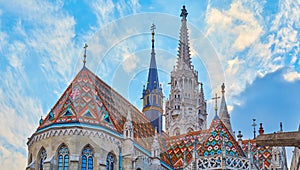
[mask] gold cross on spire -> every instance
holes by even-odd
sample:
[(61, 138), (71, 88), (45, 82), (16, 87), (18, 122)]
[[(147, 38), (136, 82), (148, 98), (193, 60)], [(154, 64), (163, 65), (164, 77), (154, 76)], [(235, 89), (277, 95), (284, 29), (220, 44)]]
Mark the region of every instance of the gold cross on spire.
[(83, 61), (85, 67), (86, 61), (86, 50), (88, 46), (85, 42), (83, 49), (84, 48), (85, 49), (84, 54), (84, 60)]
[(220, 99), (220, 96), (217, 95), (217, 93), (215, 93), (215, 97), (211, 99), (215, 100), (215, 107), (216, 117), (217, 115), (218, 105), (217, 104), (217, 100)]

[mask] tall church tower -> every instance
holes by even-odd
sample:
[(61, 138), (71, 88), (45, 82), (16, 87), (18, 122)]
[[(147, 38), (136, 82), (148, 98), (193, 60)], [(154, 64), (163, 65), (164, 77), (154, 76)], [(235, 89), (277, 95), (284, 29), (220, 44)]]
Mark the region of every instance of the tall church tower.
[(174, 67), (171, 73), (171, 83), (170, 81), (171, 88), (169, 98), (166, 103), (165, 110), (166, 111), (165, 116), (166, 132), (171, 136), (178, 135), (190, 132), (199, 130), (206, 129), (206, 121), (207, 117), (206, 108), (206, 102), (204, 98), (203, 87), (202, 83), (198, 82), (198, 72), (194, 70), (194, 66), (192, 65), (190, 53), (189, 41), (187, 25), (187, 17), (188, 13), (184, 5), (180, 13), (181, 21), (180, 38), (179, 42), (177, 63)]
[(152, 46), (151, 57), (150, 66), (148, 74), (148, 79), (146, 87), (146, 90), (144, 86), (142, 95), (143, 103), (143, 107), (142, 111), (150, 121), (153, 126), (157, 128), (158, 133), (162, 133), (162, 115), (163, 111), (162, 107), (163, 103), (163, 96), (162, 89), (160, 86), (158, 77), (158, 73), (156, 63), (154, 45), (155, 26), (154, 23), (151, 27), (152, 33)]

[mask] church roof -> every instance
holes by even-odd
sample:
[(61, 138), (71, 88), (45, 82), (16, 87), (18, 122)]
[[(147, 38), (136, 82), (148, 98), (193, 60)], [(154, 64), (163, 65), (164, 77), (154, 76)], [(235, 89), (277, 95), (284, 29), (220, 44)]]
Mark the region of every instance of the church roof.
[[(222, 154), (222, 148), (226, 148), (226, 155), (231, 156), (240, 156), (245, 157), (244, 153), (234, 138), (220, 119), (215, 119), (211, 124), (210, 128), (206, 130), (197, 131), (186, 134), (167, 138), (167, 144), (168, 148), (167, 152), (170, 156), (171, 161), (175, 168), (181, 168), (184, 164), (185, 161), (188, 164), (192, 162), (194, 158), (194, 151), (195, 149), (198, 157), (205, 156), (209, 156)], [(223, 147), (223, 143), (226, 145)]]
[(256, 140), (254, 139), (250, 140), (243, 140), (242, 143), (242, 148), (244, 152), (244, 153), (248, 154), (249, 150), (249, 143), (250, 145), (250, 151), (252, 156), (253, 154), (253, 160), (255, 165), (259, 164), (260, 169), (263, 169), (263, 165), (266, 169), (269, 169), (271, 164), (272, 158), (272, 147), (268, 146), (257, 146), (256, 144)]
[(122, 134), (124, 124), (126, 121), (128, 106), (132, 108), (131, 116), (134, 129), (134, 140), (140, 145), (149, 151), (150, 151), (151, 143), (155, 130), (146, 117), (136, 108), (93, 73), (89, 69), (84, 66), (79, 72), (60, 98), (48, 114), (45, 119), (41, 121), (38, 131), (55, 124), (56, 125), (72, 124), (77, 125), (89, 125), (100, 126), (120, 134)]

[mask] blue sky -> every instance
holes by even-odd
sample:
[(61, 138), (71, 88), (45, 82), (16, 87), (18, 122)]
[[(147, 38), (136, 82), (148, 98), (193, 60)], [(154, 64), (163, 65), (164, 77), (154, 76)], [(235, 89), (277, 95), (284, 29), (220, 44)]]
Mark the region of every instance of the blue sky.
[(89, 43), (87, 63), (87, 67), (98, 75), (102, 79), (140, 108), (142, 87), (146, 82), (147, 70), (149, 65), (151, 42), (150, 27), (152, 23), (156, 24), (156, 40), (155, 45), (160, 82), (163, 84), (164, 94), (167, 98), (169, 94), (169, 74), (176, 60), (180, 23), (179, 13), (184, 3), (189, 13), (188, 17), (192, 59), (195, 69), (199, 71), (199, 81), (204, 82), (205, 94), (208, 103), (209, 123), (213, 115), (213, 110), (211, 98), (216, 91), (220, 94), (220, 86), (223, 81), (226, 85), (226, 98), (231, 115), (232, 125), (235, 131), (242, 130), (245, 140), (252, 137), (252, 118), (256, 118), (258, 123), (263, 122), (266, 133), (272, 133), (279, 130), (279, 121), (283, 122), (284, 130), (293, 131), (298, 128), (300, 118), (298, 98), (300, 91), (300, 62), (299, 58), (300, 34), (300, 2), (292, 0), (257, 1), (253, 0), (225, 0), (221, 3), (217, 0), (190, 1), (186, 0), (176, 1), (171, 0), (161, 1), (116, 0), (82, 1), (73, 0), (59, 1), (20, 1), (16, 0), (6, 1), (0, 0), (0, 136), (0, 169), (7, 167), (14, 169), (24, 169), (27, 161), (27, 138), (36, 130), (40, 116), (45, 116), (50, 110), (76, 74), (82, 67), (83, 43)]

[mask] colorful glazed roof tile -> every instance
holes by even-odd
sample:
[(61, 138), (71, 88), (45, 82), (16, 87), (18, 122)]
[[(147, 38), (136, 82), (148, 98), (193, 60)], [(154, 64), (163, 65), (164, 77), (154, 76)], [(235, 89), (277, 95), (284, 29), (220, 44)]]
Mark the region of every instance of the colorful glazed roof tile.
[(134, 138), (137, 143), (146, 149), (150, 151), (151, 144), (155, 130), (146, 117), (136, 108), (104, 82), (88, 69), (84, 66), (71, 83), (60, 98), (46, 117), (41, 123), (37, 130), (41, 130), (54, 124), (78, 123), (99, 126), (107, 128), (120, 134), (122, 134), (123, 128), (125, 122), (128, 109), (128, 106), (132, 108), (132, 118), (134, 129)]
[[(222, 153), (222, 148), (226, 149), (226, 155), (231, 156), (240, 156), (245, 157), (244, 153), (234, 138), (228, 130), (220, 119), (215, 119), (212, 123), (209, 129), (207, 130), (198, 131), (190, 133), (183, 135), (171, 137), (167, 138), (167, 145), (169, 149), (167, 150), (167, 154), (169, 154), (169, 158), (175, 169), (181, 168), (184, 166), (184, 162), (189, 165), (193, 160), (195, 153), (194, 151), (196, 150), (196, 157), (206, 156), (217, 155)], [(221, 146), (224, 144), (226, 145), (223, 147)]]
[(253, 161), (256, 166), (260, 165), (259, 166), (260, 169), (265, 169), (263, 168), (269, 169), (271, 164), (272, 158), (272, 147), (266, 146), (256, 146), (256, 140), (255, 139), (251, 140), (243, 140), (242, 143), (242, 148), (245, 153), (248, 154), (249, 150), (249, 143), (250, 145), (250, 151), (252, 156), (253, 154)]
[(192, 132), (188, 134), (177, 136), (175, 136), (167, 138), (167, 146), (168, 148), (167, 153), (169, 156), (169, 158), (175, 168), (179, 168), (183, 166), (185, 160), (188, 165), (192, 160), (193, 160), (195, 148), (197, 152), (201, 151), (202, 147), (203, 139), (205, 139), (207, 135), (206, 131), (195, 131), (197, 132)]
[(216, 154), (221, 154), (222, 152), (222, 147), (226, 149), (226, 155), (233, 156), (245, 156), (244, 153), (234, 138), (226, 127), (220, 119), (216, 119), (214, 120), (213, 120), (211, 125), (209, 129), (209, 135), (205, 142), (204, 143), (203, 149), (200, 154), (200, 156), (212, 156)]

